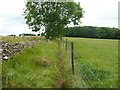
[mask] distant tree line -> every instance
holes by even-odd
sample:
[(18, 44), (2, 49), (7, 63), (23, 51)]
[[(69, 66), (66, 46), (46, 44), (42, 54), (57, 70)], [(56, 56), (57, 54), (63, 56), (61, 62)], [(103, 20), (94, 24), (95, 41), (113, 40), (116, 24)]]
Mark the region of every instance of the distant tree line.
[(35, 34), (27, 33), (22, 33), (24, 34), (19, 34), (19, 36), (37, 36)]
[(6, 36), (17, 36), (13, 34), (9, 35)]
[[(45, 36), (44, 33), (38, 34), (37, 35), (29, 33), (21, 33), (23, 34), (19, 34), (19, 36)], [(14, 34), (10, 34), (12, 35), (6, 35), (9, 36), (18, 36)]]
[(43, 33), (39, 34), (36, 35), (38, 36), (45, 36), (45, 34)]
[(88, 26), (81, 26), (77, 27), (70, 27), (66, 28), (66, 32), (65, 36), (68, 37), (83, 37), (92, 38), (96, 38), (111, 39), (120, 39), (120, 30), (117, 28), (102, 27), (98, 27)]

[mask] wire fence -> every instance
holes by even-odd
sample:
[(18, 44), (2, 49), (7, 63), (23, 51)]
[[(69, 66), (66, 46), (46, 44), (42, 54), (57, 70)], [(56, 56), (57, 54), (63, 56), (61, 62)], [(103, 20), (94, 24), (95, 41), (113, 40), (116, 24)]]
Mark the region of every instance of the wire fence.
[[(104, 83), (99, 79), (101, 78), (98, 78), (98, 74), (94, 73), (88, 65), (82, 60), (80, 60), (80, 58), (80, 57), (75, 51), (75, 47), (73, 42), (68, 42), (67, 38), (66, 40), (62, 40), (63, 44), (63, 47), (64, 45), (65, 49), (67, 52), (71, 52), (70, 56), (71, 55), (72, 72), (74, 76), (74, 74), (76, 74), (80, 75), (78, 76), (83, 80), (81, 80), (83, 88), (107, 88)], [(82, 63), (80, 63), (74, 61), (78, 60)]]

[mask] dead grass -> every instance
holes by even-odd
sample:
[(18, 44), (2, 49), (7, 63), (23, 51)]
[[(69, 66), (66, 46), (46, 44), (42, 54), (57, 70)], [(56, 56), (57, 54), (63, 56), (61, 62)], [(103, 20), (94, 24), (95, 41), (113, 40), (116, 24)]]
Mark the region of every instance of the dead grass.
[(52, 65), (52, 61), (50, 59), (46, 58), (41, 58), (37, 60), (36, 63), (38, 65), (46, 67), (47, 66), (51, 66)]

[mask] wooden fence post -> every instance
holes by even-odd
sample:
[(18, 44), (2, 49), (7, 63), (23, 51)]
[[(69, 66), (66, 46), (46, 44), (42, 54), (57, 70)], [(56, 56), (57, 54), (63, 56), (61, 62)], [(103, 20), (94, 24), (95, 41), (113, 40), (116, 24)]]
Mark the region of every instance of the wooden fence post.
[(63, 46), (64, 48), (64, 43), (65, 43), (63, 38), (62, 44), (63, 42)]
[(72, 70), (73, 76), (74, 74), (74, 44), (75, 43), (71, 42), (71, 58)]
[(67, 50), (67, 38), (66, 40), (66, 52)]

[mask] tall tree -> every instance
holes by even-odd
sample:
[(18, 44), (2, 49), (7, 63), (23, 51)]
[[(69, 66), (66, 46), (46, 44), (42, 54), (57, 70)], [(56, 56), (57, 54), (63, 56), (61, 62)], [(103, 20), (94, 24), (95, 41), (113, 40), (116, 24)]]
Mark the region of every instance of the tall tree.
[(80, 23), (80, 19), (83, 15), (83, 11), (81, 7), (80, 8), (80, 3), (72, 2), (27, 2), (26, 4), (26, 8), (24, 12), (26, 21), (26, 24), (28, 24), (29, 28), (33, 29), (31, 30), (36, 32), (38, 31), (43, 27), (45, 27), (45, 31), (44, 34), (47, 39), (61, 38), (63, 36), (64, 32), (64, 28), (67, 27), (68, 24), (73, 23), (74, 25), (78, 25)]

